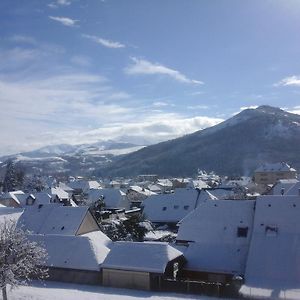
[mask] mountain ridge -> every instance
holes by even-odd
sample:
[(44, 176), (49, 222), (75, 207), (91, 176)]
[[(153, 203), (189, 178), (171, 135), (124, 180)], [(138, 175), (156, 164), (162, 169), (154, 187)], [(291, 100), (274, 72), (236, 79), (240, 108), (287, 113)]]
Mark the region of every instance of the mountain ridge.
[(196, 174), (198, 168), (204, 169), (222, 174), (233, 175), (250, 175), (259, 164), (265, 162), (287, 161), (296, 167), (300, 168), (300, 159), (297, 154), (300, 148), (300, 116), (271, 106), (264, 105), (254, 109), (247, 109), (227, 120), (212, 127), (201, 130), (176, 139), (149, 146), (145, 148), (117, 159), (103, 169), (98, 171), (99, 175), (109, 174), (111, 176), (131, 176), (143, 173), (156, 173), (162, 176), (191, 176)]

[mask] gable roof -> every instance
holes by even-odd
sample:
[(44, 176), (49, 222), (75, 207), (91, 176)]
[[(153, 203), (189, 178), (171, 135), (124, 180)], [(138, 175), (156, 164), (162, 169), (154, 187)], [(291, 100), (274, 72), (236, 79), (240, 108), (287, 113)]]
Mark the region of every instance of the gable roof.
[(176, 189), (174, 193), (166, 194), (162, 194), (151, 196), (143, 201), (144, 213), (147, 219), (153, 222), (178, 222), (194, 209), (197, 203), (197, 199), (199, 194), (197, 190), (191, 189), (186, 189), (182, 188), (180, 189)]
[(33, 234), (29, 235), (29, 239), (42, 244), (46, 249), (48, 256), (45, 265), (49, 267), (67, 268), (85, 270), (96, 271), (100, 271), (100, 266), (109, 252), (110, 240), (102, 233), (100, 231), (86, 234), (79, 236), (57, 235), (45, 235)]
[(76, 235), (77, 232), (82, 222), (88, 211), (88, 207), (80, 206), (82, 207), (76, 207), (62, 206), (54, 204), (48, 205), (27, 207), (24, 211), (18, 222), (19, 225), (33, 233), (38, 234), (48, 234), (71, 235)]
[[(254, 221), (254, 228), (248, 258), (245, 276), (245, 284), (250, 287), (265, 289), (272, 291), (284, 290), (287, 288), (299, 289), (300, 285), (299, 267), (300, 255), (300, 228), (299, 224), (300, 216), (300, 196), (268, 196), (259, 196), (256, 201), (256, 209)], [(298, 297), (293, 298), (298, 300)]]
[[(216, 201), (207, 201), (202, 203), (192, 212), (181, 221), (177, 237), (177, 241), (187, 241), (192, 242), (184, 254), (187, 261), (186, 269), (193, 270), (237, 274), (243, 274), (246, 262), (246, 259), (252, 231), (255, 201), (249, 200), (245, 201), (231, 200), (220, 200)], [(237, 237), (238, 227), (247, 228), (247, 237)]]
[(124, 199), (125, 195), (121, 190), (112, 188), (105, 188), (103, 189), (93, 189), (89, 191), (88, 198), (88, 203), (93, 203), (98, 200), (102, 195), (104, 198), (104, 202), (107, 208), (114, 208), (121, 207), (122, 203)]
[(6, 221), (15, 221), (17, 222), (24, 210), (20, 208), (4, 207), (0, 207), (0, 224), (4, 223)]
[(110, 252), (102, 264), (102, 268), (115, 269), (137, 271), (151, 272), (156, 273), (164, 273), (168, 262), (182, 256), (182, 252), (172, 247), (166, 243), (156, 242), (115, 242), (112, 247)]

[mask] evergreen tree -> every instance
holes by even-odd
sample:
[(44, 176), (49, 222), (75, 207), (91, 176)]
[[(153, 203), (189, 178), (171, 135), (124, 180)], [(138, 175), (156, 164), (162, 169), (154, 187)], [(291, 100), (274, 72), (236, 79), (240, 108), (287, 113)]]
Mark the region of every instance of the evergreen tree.
[(3, 191), (6, 192), (14, 191), (22, 188), (24, 180), (24, 173), (25, 175), (23, 168), (20, 164), (17, 164), (11, 160), (10, 159), (7, 163), (6, 168), (6, 172), (4, 177), (3, 186)]

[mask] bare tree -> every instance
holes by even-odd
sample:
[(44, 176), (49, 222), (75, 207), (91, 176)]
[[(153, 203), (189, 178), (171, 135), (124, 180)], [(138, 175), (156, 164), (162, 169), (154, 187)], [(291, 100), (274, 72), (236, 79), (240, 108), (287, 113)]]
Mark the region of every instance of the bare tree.
[(33, 278), (40, 279), (47, 276), (47, 269), (43, 267), (46, 257), (47, 257), (46, 250), (35, 242), (30, 241), (28, 238), (28, 233), (22, 230), (16, 226), (16, 222), (5, 220), (0, 226), (0, 287), (2, 291), (3, 300), (7, 300), (7, 292), (6, 288), (8, 284), (13, 288), (21, 284), (26, 284)]

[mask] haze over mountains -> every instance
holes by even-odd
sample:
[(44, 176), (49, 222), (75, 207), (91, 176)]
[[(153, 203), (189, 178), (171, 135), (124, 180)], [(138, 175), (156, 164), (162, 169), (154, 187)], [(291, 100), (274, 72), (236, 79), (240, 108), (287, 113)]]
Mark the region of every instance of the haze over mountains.
[[(214, 171), (220, 174), (233, 175), (250, 175), (260, 163), (286, 161), (299, 170), (300, 166), (300, 116), (269, 106), (261, 106), (255, 109), (247, 109), (227, 120), (215, 126), (172, 140), (145, 147), (133, 144), (113, 141), (103, 141), (93, 144), (75, 145), (60, 145), (43, 147), (37, 150), (10, 157), (30, 167), (39, 172), (53, 173), (57, 172), (76, 175), (121, 176), (133, 176), (145, 173), (153, 173), (163, 176), (191, 176), (196, 174), (198, 168), (208, 171)], [(8, 157), (3, 157), (0, 161), (5, 161)]]

